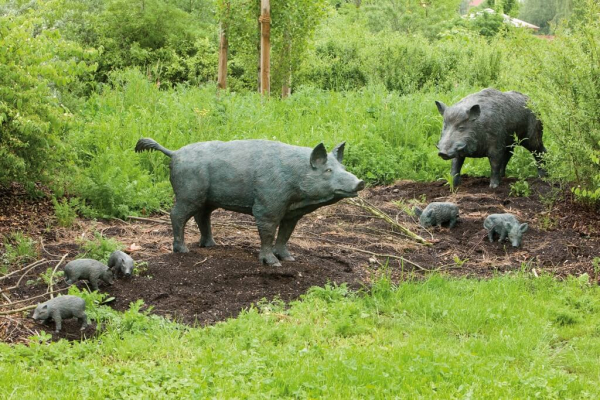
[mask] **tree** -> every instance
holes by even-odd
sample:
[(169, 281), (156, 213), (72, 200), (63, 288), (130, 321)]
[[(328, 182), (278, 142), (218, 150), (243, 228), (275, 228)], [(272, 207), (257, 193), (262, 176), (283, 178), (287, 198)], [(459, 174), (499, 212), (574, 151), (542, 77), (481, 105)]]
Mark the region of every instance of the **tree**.
[(94, 62), (96, 51), (87, 50), (75, 43), (64, 39), (56, 29), (50, 28), (42, 16), (58, 3), (48, 1), (26, 10), (5, 11), (0, 17), (0, 186), (15, 181), (22, 182), (31, 190), (34, 183), (52, 177), (55, 169), (69, 157), (69, 146), (61, 140), (73, 115), (64, 103), (70, 92), (77, 89), (80, 78), (91, 74), (95, 68)]

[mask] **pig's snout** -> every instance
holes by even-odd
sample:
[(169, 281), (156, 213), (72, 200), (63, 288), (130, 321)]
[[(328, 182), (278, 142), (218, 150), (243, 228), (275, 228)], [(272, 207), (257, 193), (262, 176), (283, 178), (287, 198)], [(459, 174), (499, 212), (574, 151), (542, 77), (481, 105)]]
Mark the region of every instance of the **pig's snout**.
[(354, 191), (357, 192), (363, 190), (365, 188), (365, 184), (364, 181), (361, 180), (357, 183), (356, 187)]
[(450, 160), (448, 159), (454, 158), (452, 156), (444, 152), (440, 152), (442, 151), (438, 152), (438, 156), (445, 160)]

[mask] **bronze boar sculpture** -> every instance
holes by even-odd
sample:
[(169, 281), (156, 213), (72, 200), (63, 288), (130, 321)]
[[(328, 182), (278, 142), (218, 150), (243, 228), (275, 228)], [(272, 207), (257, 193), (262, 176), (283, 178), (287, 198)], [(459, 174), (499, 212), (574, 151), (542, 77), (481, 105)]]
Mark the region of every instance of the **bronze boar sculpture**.
[(440, 140), (437, 145), (439, 156), (446, 160), (452, 159), (451, 173), (455, 187), (460, 184), (460, 172), (466, 157), (479, 158), (488, 157), (491, 167), (491, 176), (490, 187), (496, 188), (505, 174), (506, 167), (513, 153), (516, 133), (518, 143), (534, 154), (537, 163), (539, 176), (544, 176), (545, 172), (542, 166), (542, 158), (546, 150), (542, 141), (543, 130), (541, 123), (527, 106), (528, 97), (516, 91), (504, 92), (489, 88), (464, 98), (450, 107), (436, 100), (437, 109), (443, 117), (443, 126)]
[(249, 214), (255, 217), (261, 241), (260, 261), (273, 266), (281, 266), (279, 260), (294, 261), (287, 248), (287, 243), (299, 219), (303, 216), (323, 206), (332, 204), (344, 198), (355, 197), (365, 186), (364, 182), (345, 170), (342, 164), (345, 143), (338, 144), (329, 155), (322, 143), (313, 149), (285, 144), (280, 142), (264, 140), (239, 140), (227, 142), (213, 141), (190, 144), (176, 151), (168, 150), (152, 139), (142, 138), (137, 143), (134, 151), (157, 150), (170, 157), (170, 180), (176, 197), (174, 206), (170, 213), (174, 237), (173, 252), (188, 252), (184, 239), (184, 225), (193, 216), (201, 232), (200, 246), (207, 247), (215, 245), (211, 229), (211, 213), (218, 208)]

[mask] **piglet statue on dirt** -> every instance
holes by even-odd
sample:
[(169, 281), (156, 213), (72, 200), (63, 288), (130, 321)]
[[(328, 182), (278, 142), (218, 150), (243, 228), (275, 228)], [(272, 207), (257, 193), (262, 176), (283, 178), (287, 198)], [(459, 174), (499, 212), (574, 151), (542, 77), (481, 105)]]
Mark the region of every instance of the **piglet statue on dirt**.
[(85, 309), (86, 305), (84, 300), (80, 297), (69, 295), (63, 295), (65, 296), (60, 296), (38, 305), (35, 310), (32, 317), (37, 321), (41, 321), (47, 324), (50, 320), (54, 320), (55, 324), (55, 332), (59, 332), (61, 329), (63, 319), (76, 318), (81, 322), (81, 330), (84, 330), (88, 324)]
[(108, 262), (108, 268), (112, 270), (115, 277), (121, 275), (127, 277), (131, 277), (134, 267), (134, 262), (132, 258), (127, 254), (118, 250), (111, 253)]
[(496, 188), (505, 174), (506, 167), (513, 153), (516, 133), (518, 143), (534, 154), (538, 167), (538, 174), (543, 177), (545, 173), (542, 167), (542, 157), (546, 150), (542, 142), (542, 124), (527, 106), (528, 97), (516, 91), (504, 92), (489, 88), (464, 98), (450, 108), (441, 102), (436, 101), (437, 109), (443, 117), (443, 126), (440, 140), (437, 145), (439, 156), (446, 160), (452, 159), (451, 173), (455, 187), (460, 184), (460, 172), (466, 157), (479, 158), (488, 157), (491, 167), (491, 176), (490, 187)]
[(79, 280), (84, 279), (89, 281), (92, 290), (98, 290), (98, 284), (100, 280), (112, 286), (113, 281), (113, 275), (111, 270), (104, 264), (94, 259), (79, 259), (69, 262), (64, 268), (66, 283), (70, 285)]
[(193, 216), (201, 232), (200, 247), (215, 246), (210, 223), (211, 214), (217, 207), (255, 216), (261, 242), (260, 261), (273, 266), (281, 266), (279, 260), (294, 261), (287, 248), (287, 243), (299, 219), (303, 216), (323, 206), (332, 204), (342, 199), (357, 196), (357, 192), (364, 188), (364, 182), (345, 170), (342, 164), (345, 143), (338, 144), (329, 155), (322, 143), (313, 149), (289, 145), (280, 142), (263, 140), (213, 141), (190, 144), (176, 151), (168, 150), (153, 140), (144, 138), (137, 142), (135, 151), (158, 150), (171, 158), (170, 169), (170, 180), (176, 196), (175, 204), (170, 214), (174, 237), (173, 252), (188, 252), (184, 240), (184, 225)]
[(459, 209), (456, 204), (449, 202), (432, 202), (423, 210), (415, 206), (413, 210), (418, 218), (419, 216), (419, 221), (420, 225), (426, 228), (432, 226), (441, 226), (444, 224), (448, 223), (450, 228), (452, 228), (456, 225), (459, 215)]
[(516, 217), (514, 215), (507, 213), (502, 214), (492, 214), (487, 217), (484, 222), (484, 227), (488, 232), (488, 237), (490, 242), (493, 242), (494, 234), (499, 235), (499, 242), (503, 242), (508, 237), (513, 247), (518, 247), (521, 245), (523, 233), (527, 231), (528, 227), (527, 223), (520, 224)]

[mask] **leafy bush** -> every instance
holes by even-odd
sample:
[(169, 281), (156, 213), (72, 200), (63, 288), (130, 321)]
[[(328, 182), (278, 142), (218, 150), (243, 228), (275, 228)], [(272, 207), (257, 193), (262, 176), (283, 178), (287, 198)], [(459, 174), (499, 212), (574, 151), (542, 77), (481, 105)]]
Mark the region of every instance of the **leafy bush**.
[(4, 251), (0, 258), (0, 262), (5, 268), (15, 264), (23, 264), (31, 261), (37, 258), (38, 253), (35, 241), (29, 237), (25, 236), (22, 232), (18, 231), (9, 234), (3, 238)]
[(546, 161), (552, 177), (564, 181), (575, 181), (577, 186), (574, 190), (576, 195), (585, 202), (596, 203), (600, 200), (600, 113), (600, 63), (600, 22), (597, 17), (600, 12), (600, 6), (597, 2), (585, 0), (587, 20), (569, 30), (562, 30), (557, 38), (551, 43), (527, 40), (517, 42), (530, 56), (522, 59), (537, 78), (533, 80), (520, 77), (520, 84), (525, 87), (532, 98), (531, 106), (539, 115), (544, 124), (545, 133), (552, 136), (554, 143), (550, 148)]
[[(33, 10), (26, 10), (21, 13), (17, 10), (7, 9), (0, 16), (0, 185), (5, 185), (13, 181), (23, 182), (32, 191), (34, 181), (47, 180), (54, 175), (57, 168), (65, 164), (70, 157), (70, 147), (64, 141), (64, 134), (74, 117), (64, 103), (70, 91), (77, 89), (79, 84), (78, 78), (87, 77), (94, 69), (93, 61), (97, 52), (87, 50), (73, 42), (63, 39), (57, 29), (45, 29), (45, 21)], [(47, 7), (43, 2), (38, 7)]]

